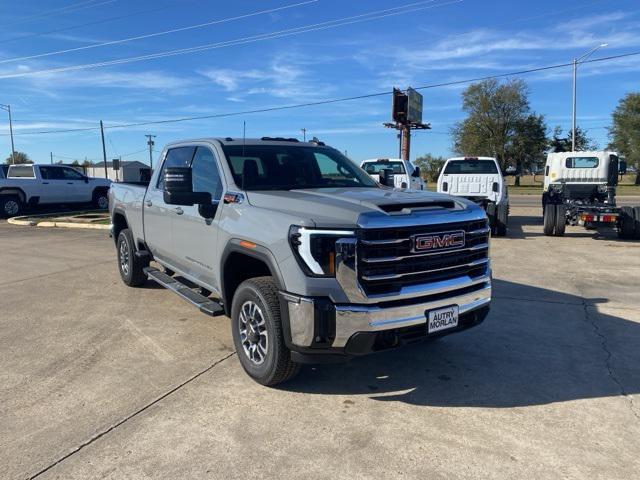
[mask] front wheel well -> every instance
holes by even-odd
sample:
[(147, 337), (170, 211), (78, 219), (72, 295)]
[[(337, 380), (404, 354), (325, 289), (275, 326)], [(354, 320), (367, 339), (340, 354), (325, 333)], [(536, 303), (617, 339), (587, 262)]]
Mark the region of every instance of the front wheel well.
[(222, 277), (223, 277), (222, 286), (224, 305), (226, 314), (230, 315), (231, 304), (236, 290), (241, 283), (251, 278), (267, 276), (273, 276), (269, 266), (261, 259), (239, 252), (231, 252), (227, 257), (223, 266)]

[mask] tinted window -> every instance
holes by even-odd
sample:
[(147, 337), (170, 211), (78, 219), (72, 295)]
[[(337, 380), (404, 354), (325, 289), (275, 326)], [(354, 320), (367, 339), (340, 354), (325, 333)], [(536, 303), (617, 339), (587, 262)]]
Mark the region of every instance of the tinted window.
[[(291, 145), (225, 145), (223, 149), (233, 174), (236, 185), (247, 190), (287, 190), (301, 188), (373, 187), (378, 185), (350, 160), (336, 150), (328, 148)], [(248, 177), (244, 178), (245, 169)]]
[(31, 166), (9, 166), (8, 176), (14, 178), (35, 178), (33, 167)]
[(195, 147), (190, 146), (188, 147), (181, 147), (169, 149), (168, 151), (157, 181), (157, 188), (162, 190), (164, 187), (164, 170), (168, 167), (189, 167), (193, 158)]
[(366, 162), (363, 166), (364, 170), (370, 175), (374, 174), (378, 175), (382, 169), (392, 169), (394, 174), (405, 174), (405, 169), (403, 163), (397, 161), (379, 160), (375, 162)]
[(494, 174), (499, 172), (494, 161), (486, 160), (453, 160), (448, 162), (444, 171), (444, 174)]
[(84, 180), (84, 176), (81, 173), (74, 169), (69, 167), (64, 167), (62, 168), (61, 168), (64, 179), (69, 180)]
[(43, 179), (54, 180), (60, 180), (64, 179), (61, 167), (46, 167), (42, 166), (44, 167), (40, 167), (40, 172)]
[(566, 168), (597, 168), (599, 164), (599, 159), (596, 157), (571, 157), (566, 159)]
[(197, 147), (192, 164), (192, 170), (193, 192), (210, 192), (213, 200), (219, 200), (222, 195), (222, 184), (215, 157), (212, 151), (205, 147)]

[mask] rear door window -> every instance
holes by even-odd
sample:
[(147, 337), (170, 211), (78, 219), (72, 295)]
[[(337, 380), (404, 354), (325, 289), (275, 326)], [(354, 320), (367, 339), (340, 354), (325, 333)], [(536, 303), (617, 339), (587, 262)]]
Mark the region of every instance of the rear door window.
[(8, 178), (35, 178), (34, 170), (32, 166), (10, 166), (8, 172)]
[(169, 149), (168, 151), (157, 181), (157, 189), (164, 190), (164, 172), (166, 168), (173, 167), (190, 167), (195, 151), (195, 146), (187, 146), (185, 147), (180, 147)]
[(494, 174), (499, 173), (495, 162), (490, 160), (464, 160), (453, 160), (448, 162), (443, 173), (446, 175), (451, 174)]
[(565, 163), (567, 168), (597, 168), (599, 164), (599, 159), (596, 157), (570, 157), (566, 159)]

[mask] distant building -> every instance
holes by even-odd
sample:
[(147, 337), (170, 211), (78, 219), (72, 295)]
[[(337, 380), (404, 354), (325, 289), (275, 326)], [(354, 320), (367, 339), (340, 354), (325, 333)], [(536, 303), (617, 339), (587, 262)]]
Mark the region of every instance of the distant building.
[[(128, 182), (135, 182), (148, 181), (151, 174), (151, 170), (149, 166), (139, 161), (120, 161), (120, 170), (114, 170), (112, 161), (107, 161), (107, 177), (113, 181)], [(86, 174), (91, 177), (104, 178), (105, 174), (104, 161), (92, 164), (86, 168)]]

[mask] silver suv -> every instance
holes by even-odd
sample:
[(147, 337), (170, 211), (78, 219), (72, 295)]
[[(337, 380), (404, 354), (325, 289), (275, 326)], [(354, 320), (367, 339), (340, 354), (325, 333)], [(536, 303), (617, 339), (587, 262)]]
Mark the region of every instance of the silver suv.
[(177, 142), (166, 146), (148, 186), (115, 183), (110, 190), (110, 209), (121, 277), (127, 285), (138, 286), (149, 278), (174, 291), (206, 313), (229, 315), (239, 360), (248, 374), (262, 384), (273, 385), (293, 377), (301, 363), (330, 361), (387, 349), (409, 342), (462, 330), (480, 323), (488, 313), (491, 296), (488, 223), (484, 210), (466, 199), (422, 191), (397, 191), (382, 187), (340, 152), (319, 142), (302, 143), (294, 139), (266, 138), (258, 139), (210, 138)]

